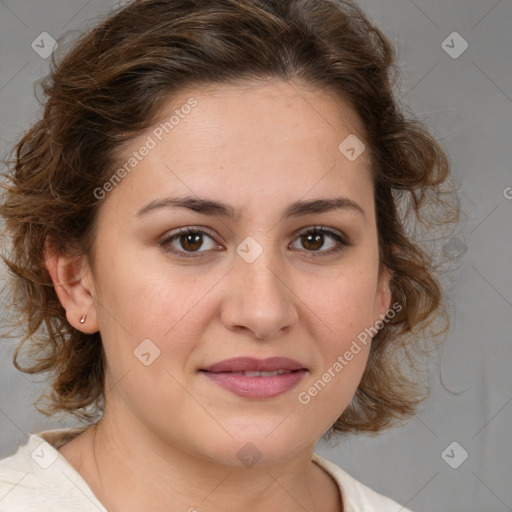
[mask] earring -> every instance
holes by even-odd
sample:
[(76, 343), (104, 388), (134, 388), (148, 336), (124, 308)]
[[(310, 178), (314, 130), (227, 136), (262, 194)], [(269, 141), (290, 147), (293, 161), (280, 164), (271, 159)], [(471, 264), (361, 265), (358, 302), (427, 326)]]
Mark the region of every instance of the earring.
[(83, 314), (80, 318), (79, 320), (80, 324), (84, 324), (86, 320), (87, 316), (86, 314)]

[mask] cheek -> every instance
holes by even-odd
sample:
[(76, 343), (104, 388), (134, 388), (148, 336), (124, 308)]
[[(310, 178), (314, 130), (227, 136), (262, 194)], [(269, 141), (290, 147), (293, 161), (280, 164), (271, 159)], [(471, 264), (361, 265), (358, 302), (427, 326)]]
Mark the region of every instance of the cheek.
[(377, 275), (369, 266), (366, 271), (357, 269), (341, 273), (337, 276), (321, 283), (316, 283), (314, 294), (305, 290), (301, 292), (304, 297), (308, 296), (307, 304), (324, 325), (330, 335), (327, 336), (330, 346), (341, 348), (348, 340), (356, 337), (361, 331), (371, 326), (373, 322), (376, 293), (376, 285)]
[[(193, 282), (186, 282), (185, 278), (176, 272), (172, 274), (163, 268), (145, 261), (144, 252), (139, 250), (140, 254), (130, 253), (130, 248), (121, 249), (122, 245), (120, 242), (117, 247), (105, 245), (104, 256), (98, 260), (97, 310), (106, 330), (112, 325), (114, 329), (124, 331), (126, 335), (136, 338), (152, 335), (161, 338), (186, 314), (187, 309), (190, 309), (189, 302), (194, 300), (196, 287)], [(109, 252), (117, 255), (115, 262), (109, 262), (106, 256)]]
[(136, 264), (126, 257), (115, 265), (107, 266), (104, 261), (97, 267), (103, 270), (98, 276), (98, 282), (102, 284), (97, 290), (97, 307), (100, 330), (109, 364), (114, 378), (118, 378), (131, 369), (141, 370), (136, 354), (144, 349), (144, 353), (158, 354), (158, 364), (163, 364), (173, 371), (183, 363), (191, 352), (195, 349), (209, 320), (210, 309), (206, 310), (208, 303), (208, 292), (218, 279), (211, 281), (202, 277), (192, 277), (190, 272), (169, 272), (164, 269)]
[(373, 324), (376, 276), (368, 266), (368, 271), (356, 270), (339, 276), (333, 281), (318, 286), (315, 294), (309, 294), (308, 306), (315, 314), (317, 331), (313, 334), (319, 355), (318, 364), (308, 380), (299, 388), (298, 403), (315, 410), (317, 414), (329, 415), (329, 420), (335, 421), (350, 402), (363, 375), (371, 346), (371, 333), (370, 328)]

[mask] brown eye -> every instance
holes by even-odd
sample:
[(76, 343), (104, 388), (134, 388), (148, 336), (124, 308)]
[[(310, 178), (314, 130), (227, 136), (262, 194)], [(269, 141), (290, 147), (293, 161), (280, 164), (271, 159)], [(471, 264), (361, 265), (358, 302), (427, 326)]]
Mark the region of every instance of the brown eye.
[(302, 246), (309, 250), (315, 250), (315, 251), (319, 249), (323, 246), (324, 242), (324, 235), (317, 233), (306, 234), (301, 236)]
[(189, 251), (197, 251), (201, 246), (203, 242), (202, 239), (202, 234), (196, 233), (187, 234), (179, 235), (179, 240), (181, 245), (185, 250)]
[(214, 249), (222, 249), (222, 247), (215, 243), (212, 237), (203, 230), (188, 227), (186, 228), (181, 228), (175, 232), (170, 234), (161, 242), (161, 246), (168, 252), (176, 254), (185, 257), (197, 257)]
[[(311, 254), (315, 256), (328, 255), (343, 250), (351, 244), (339, 234), (335, 232), (322, 227), (315, 227), (299, 234), (298, 240), (300, 241), (300, 245), (299, 249), (304, 249), (309, 252), (317, 254)], [(324, 248), (327, 244), (327, 249)]]

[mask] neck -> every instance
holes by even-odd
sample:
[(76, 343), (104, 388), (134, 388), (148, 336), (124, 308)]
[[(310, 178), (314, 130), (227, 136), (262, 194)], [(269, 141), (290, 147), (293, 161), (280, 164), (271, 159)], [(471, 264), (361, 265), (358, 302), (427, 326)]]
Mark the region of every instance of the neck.
[[(341, 510), (339, 491), (335, 483), (321, 468), (311, 461), (314, 445), (294, 455), (286, 461), (261, 467), (229, 466), (205, 458), (201, 458), (163, 441), (149, 431), (140, 422), (133, 424), (114, 420), (106, 408), (103, 420), (60, 450), (63, 454), (84, 478), (96, 496), (110, 512), (143, 510), (190, 511), (207, 510), (211, 512), (239, 511), (258, 512), (277, 510), (281, 512), (296, 511), (301, 509), (328, 512)], [(130, 428), (121, 427), (129, 424)]]

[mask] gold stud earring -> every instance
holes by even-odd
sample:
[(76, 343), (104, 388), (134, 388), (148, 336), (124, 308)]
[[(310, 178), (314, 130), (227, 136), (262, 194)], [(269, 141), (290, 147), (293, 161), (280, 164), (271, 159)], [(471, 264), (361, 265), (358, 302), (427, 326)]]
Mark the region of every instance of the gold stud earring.
[(79, 320), (80, 324), (84, 324), (86, 320), (87, 316), (86, 314), (83, 314), (80, 318)]

